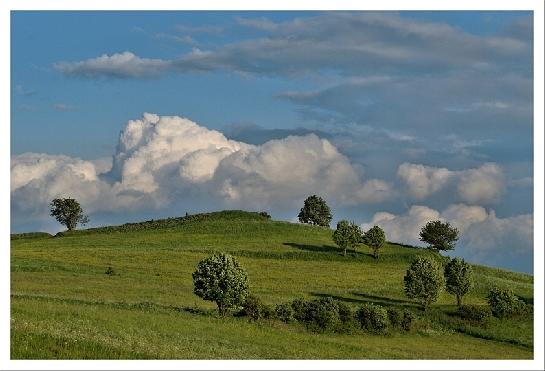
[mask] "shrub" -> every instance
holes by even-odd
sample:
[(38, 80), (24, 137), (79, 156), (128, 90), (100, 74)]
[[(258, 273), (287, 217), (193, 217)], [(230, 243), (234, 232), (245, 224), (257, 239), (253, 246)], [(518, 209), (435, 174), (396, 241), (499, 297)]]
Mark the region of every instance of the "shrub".
[(404, 287), (407, 297), (413, 299), (418, 299), (421, 303), (425, 311), (428, 308), (430, 304), (436, 301), (444, 284), (444, 278), (438, 264), (435, 260), (425, 257), (417, 257), (411, 264), (404, 278), (405, 287)]
[(110, 265), (105, 272), (106, 275), (114, 275), (116, 274), (114, 270)]
[(303, 299), (302, 298), (298, 298), (294, 300), (293, 300), (291, 304), (291, 306), (293, 310), (293, 315), (294, 319), (300, 322), (308, 322), (309, 320), (308, 316), (309, 308), (309, 303)]
[(384, 245), (386, 238), (384, 231), (378, 226), (374, 226), (363, 234), (363, 239), (362, 237), (363, 242), (373, 250), (373, 255), (375, 259), (379, 259), (379, 249)]
[(420, 240), (429, 244), (431, 248), (435, 249), (437, 251), (453, 250), (458, 239), (458, 230), (450, 225), (448, 222), (444, 223), (438, 220), (429, 222), (421, 229), (420, 236)]
[(388, 319), (391, 326), (397, 328), (401, 327), (401, 325), (403, 321), (403, 313), (399, 310), (395, 308), (388, 308), (387, 311)]
[(264, 303), (263, 308), (263, 318), (266, 319), (274, 319), (276, 318), (276, 314), (275, 307), (271, 305), (265, 305)]
[(325, 200), (315, 195), (311, 195), (304, 201), (304, 205), (301, 209), (298, 215), (299, 220), (301, 223), (305, 223), (322, 226), (329, 227), (332, 218), (331, 211)]
[(481, 323), (485, 322), (492, 314), (490, 308), (485, 306), (469, 305), (464, 305), (458, 308), (458, 313), (461, 318), (472, 322)]
[(490, 309), (492, 313), (495, 317), (502, 318), (509, 317), (514, 315), (519, 314), (525, 309), (524, 303), (517, 298), (512, 291), (508, 289), (492, 288), (489, 293), (487, 297), (488, 302)]
[(228, 254), (221, 253), (217, 253), (200, 261), (195, 272), (192, 275), (194, 283), (194, 293), (205, 300), (213, 301), (217, 304), (220, 315), (224, 315), (231, 308), (242, 305), (245, 301), (248, 293), (248, 284), (247, 275), (245, 271), (234, 257)]
[(291, 304), (287, 303), (282, 303), (284, 304), (278, 304), (275, 309), (276, 318), (280, 319), (282, 321), (287, 323), (292, 322), (294, 318), (293, 315), (293, 310)]
[(244, 303), (243, 308), (243, 315), (247, 316), (250, 320), (258, 320), (264, 317), (264, 306), (260, 298), (254, 295), (248, 295)]
[(444, 272), (446, 283), (446, 291), (451, 294), (456, 296), (458, 308), (462, 305), (462, 299), (470, 290), (472, 286), (472, 271), (471, 266), (462, 259), (458, 258), (454, 258), (449, 261), (445, 268)]
[(329, 331), (334, 330), (339, 326), (340, 322), (338, 303), (333, 299), (329, 297), (317, 299), (308, 303), (307, 314), (308, 323), (311, 328), (320, 331)]
[(267, 212), (265, 211), (261, 211), (263, 212), (259, 212), (259, 216), (260, 215), (268, 219), (271, 219), (271, 215)]
[(350, 307), (350, 306), (343, 302), (338, 302), (338, 311), (340, 322), (338, 329), (338, 331), (344, 333), (348, 333), (353, 331), (358, 328), (357, 323), (355, 318), (354, 313)]
[(387, 312), (383, 307), (376, 305), (370, 304), (366, 304), (359, 309), (356, 313), (356, 318), (359, 322), (361, 328), (367, 331), (377, 333), (381, 333), (385, 332), (388, 326), (388, 316)]
[(414, 317), (413, 313), (407, 310), (404, 310), (403, 313), (403, 319), (401, 325), (402, 329), (405, 331), (409, 331), (411, 330), (413, 325)]
[(355, 223), (346, 221), (347, 220), (342, 220), (337, 223), (337, 228), (334, 232), (332, 237), (334, 242), (341, 248), (344, 249), (344, 255), (346, 255), (347, 248), (352, 248), (355, 252), (355, 247), (361, 239), (361, 230)]

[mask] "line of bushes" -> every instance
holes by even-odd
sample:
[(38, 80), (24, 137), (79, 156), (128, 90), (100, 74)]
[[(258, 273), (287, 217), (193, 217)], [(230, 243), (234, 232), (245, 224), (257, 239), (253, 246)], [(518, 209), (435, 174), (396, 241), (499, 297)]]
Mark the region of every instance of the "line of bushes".
[(279, 320), (285, 323), (300, 323), (305, 325), (308, 330), (315, 332), (351, 333), (362, 330), (369, 333), (384, 334), (393, 330), (404, 331), (410, 331), (415, 318), (410, 311), (393, 308), (387, 309), (381, 306), (372, 304), (366, 304), (354, 311), (346, 304), (330, 297), (326, 297), (312, 300), (306, 300), (299, 298), (287, 303), (278, 304), (274, 306), (264, 304), (258, 296), (248, 295), (241, 312), (237, 315), (248, 317), (252, 322), (264, 319), (273, 320)]

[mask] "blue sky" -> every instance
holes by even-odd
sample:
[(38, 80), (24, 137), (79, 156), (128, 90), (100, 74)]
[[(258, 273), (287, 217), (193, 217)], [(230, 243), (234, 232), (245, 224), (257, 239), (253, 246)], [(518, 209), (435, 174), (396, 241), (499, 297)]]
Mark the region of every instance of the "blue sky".
[(532, 12), (158, 12), (11, 12), (11, 75), (12, 231), (61, 229), (47, 214), (47, 199), (68, 194), (80, 199), (96, 225), (232, 207), (269, 210), (275, 218), (292, 220), (307, 193), (320, 193), (332, 204), (336, 221), (345, 217), (365, 226), (379, 223), (393, 239), (416, 244), (417, 229), (428, 220), (439, 218), (457, 225), (463, 234), (455, 254), (476, 262), (531, 272), (533, 248), (533, 92)]

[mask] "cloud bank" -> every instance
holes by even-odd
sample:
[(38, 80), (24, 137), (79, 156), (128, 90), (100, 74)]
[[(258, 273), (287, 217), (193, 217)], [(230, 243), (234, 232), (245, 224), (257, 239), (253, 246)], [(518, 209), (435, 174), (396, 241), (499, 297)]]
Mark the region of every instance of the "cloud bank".
[(221, 207), (266, 208), (293, 207), (293, 202), (300, 202), (311, 193), (320, 194), (334, 204), (343, 205), (378, 202), (393, 197), (393, 192), (390, 184), (378, 179), (365, 180), (346, 158), (327, 140), (314, 135), (294, 136), (269, 141), (261, 145), (252, 145), (228, 139), (220, 132), (208, 129), (187, 119), (175, 116), (160, 116), (145, 113), (142, 119), (129, 121), (121, 133), (111, 166), (102, 159), (89, 161), (63, 156), (29, 153), (13, 156), (11, 160), (11, 188), (12, 210), (16, 215), (32, 215), (43, 218), (47, 215), (48, 204), (54, 197), (76, 197), (88, 212), (118, 212), (165, 207), (188, 199), (214, 201)]

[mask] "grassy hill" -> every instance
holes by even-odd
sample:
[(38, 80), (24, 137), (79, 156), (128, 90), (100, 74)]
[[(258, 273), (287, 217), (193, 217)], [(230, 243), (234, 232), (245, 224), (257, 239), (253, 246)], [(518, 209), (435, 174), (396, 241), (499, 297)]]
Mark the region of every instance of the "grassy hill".
[[(363, 245), (345, 257), (331, 241), (331, 229), (271, 220), (259, 214), (239, 211), (225, 211), (213, 213), (62, 233), (55, 237), (45, 234), (11, 235), (11, 359), (67, 358), (72, 359), (227, 359), (508, 359), (533, 359), (533, 322), (530, 317), (499, 321), (493, 317), (487, 325), (471, 324), (455, 316), (455, 299), (444, 292), (429, 312), (423, 313), (403, 293), (403, 277), (410, 261), (418, 254), (433, 254), (427, 250), (390, 243), (381, 250), (382, 256), (377, 262), (371, 255), (371, 250)], [(215, 251), (224, 251), (236, 256), (248, 273), (251, 291), (266, 303), (275, 304), (290, 301), (298, 297), (311, 298), (330, 296), (356, 307), (367, 302), (411, 309), (417, 317), (415, 328), (409, 333), (392, 332), (387, 335), (312, 333), (300, 325), (272, 321), (250, 322), (245, 318), (218, 318), (213, 303), (203, 301), (194, 295), (191, 275), (199, 261)], [(485, 304), (487, 291), (493, 286), (508, 287), (527, 302), (533, 301), (533, 276), (480, 266), (474, 266), (475, 288), (464, 300), (469, 304)], [(112, 267), (116, 275), (105, 274), (108, 267)]]

